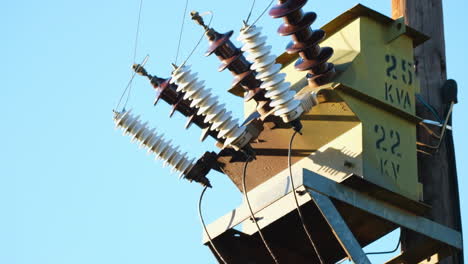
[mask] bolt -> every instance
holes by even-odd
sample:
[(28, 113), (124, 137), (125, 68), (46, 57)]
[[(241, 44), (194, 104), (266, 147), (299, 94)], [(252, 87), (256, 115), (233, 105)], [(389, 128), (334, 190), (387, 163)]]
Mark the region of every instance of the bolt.
[(344, 166), (348, 168), (353, 168), (354, 167), (354, 163), (351, 162), (346, 160), (344, 162)]

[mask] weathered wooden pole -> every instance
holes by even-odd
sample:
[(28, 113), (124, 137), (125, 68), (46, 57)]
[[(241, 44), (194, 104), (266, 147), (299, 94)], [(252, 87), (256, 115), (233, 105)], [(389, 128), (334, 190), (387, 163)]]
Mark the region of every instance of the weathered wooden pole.
[[(431, 39), (415, 49), (415, 69), (421, 84), (421, 97), (436, 110), (439, 116), (443, 119), (449, 106), (442, 96), (443, 86), (447, 79), (444, 34), (442, 0), (392, 0), (392, 15), (394, 19), (404, 16), (406, 24), (429, 36)], [(418, 153), (418, 169), (420, 181), (424, 184), (423, 194), (425, 202), (433, 207), (428, 217), (437, 222), (457, 230), (461, 230), (461, 220), (457, 177), (453, 141), (451, 131), (444, 138), (439, 150), (431, 156)], [(402, 230), (402, 251), (409, 250), (420, 241), (416, 234)], [(435, 119), (434, 115), (423, 104), (418, 104), (416, 111), (418, 116), (427, 119)], [(458, 253), (439, 263), (463, 263), (463, 253)], [(424, 130), (418, 130), (418, 138), (419, 142), (435, 142)]]

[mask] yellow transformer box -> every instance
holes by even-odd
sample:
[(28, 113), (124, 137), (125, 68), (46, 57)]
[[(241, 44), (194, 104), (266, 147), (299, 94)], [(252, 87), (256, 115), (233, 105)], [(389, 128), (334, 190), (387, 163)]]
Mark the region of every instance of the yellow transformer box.
[[(204, 242), (214, 251), (214, 244), (229, 263), (271, 263), (271, 257), (265, 249), (259, 235), (261, 229), (278, 258), (289, 263), (318, 263), (319, 254), (314, 253), (304, 235), (304, 229), (310, 229), (324, 263), (334, 263), (346, 257), (357, 263), (370, 263), (362, 248), (399, 227), (403, 227), (423, 235), (425, 239), (416, 247), (385, 263), (417, 263), (435, 254), (440, 257), (462, 248), (461, 233), (423, 217), (430, 208), (422, 202), (422, 187), (418, 180), (416, 128), (422, 120), (415, 115), (415, 95), (420, 87), (415, 73), (413, 48), (429, 38), (404, 25), (403, 19), (394, 20), (361, 5), (357, 5), (333, 20), (322, 28), (328, 36), (320, 45), (332, 47), (335, 52), (330, 61), (335, 64), (337, 73), (332, 82), (321, 87), (310, 87), (304, 73), (293, 68), (298, 55), (284, 54), (277, 58), (287, 76), (287, 80), (298, 93), (316, 91), (319, 104), (301, 117), (302, 135), (296, 137), (291, 148), (292, 174), (295, 184), (293, 192), (289, 175), (288, 160), (289, 144), (294, 130), (271, 116), (264, 118), (263, 129), (256, 141), (251, 143), (255, 157), (244, 172), (245, 156), (228, 149), (222, 150), (218, 158), (223, 170), (241, 191), (244, 176), (249, 200), (208, 226), (209, 240), (205, 233)], [(244, 103), (245, 115), (249, 121), (256, 110), (256, 103), (251, 101)], [(234, 87), (231, 92), (242, 97), (242, 88)], [(299, 225), (298, 210), (305, 216), (300, 218), (304, 228)]]
[[(276, 60), (284, 66), (282, 72), (287, 74), (286, 79), (298, 93), (320, 90), (319, 95), (320, 104), (302, 116), (303, 135), (296, 138), (293, 148), (293, 158), (294, 168), (305, 168), (338, 182), (346, 181), (352, 184), (365, 186), (356, 177), (416, 201), (421, 200), (422, 188), (417, 177), (416, 126), (421, 120), (415, 116), (415, 95), (419, 90), (419, 85), (414, 71), (413, 48), (427, 39), (425, 36), (406, 26), (403, 21), (391, 19), (361, 5), (359, 5), (338, 17), (323, 27), (328, 36), (320, 45), (333, 47), (335, 52), (330, 61), (335, 64), (338, 74), (332, 83), (319, 87), (309, 87), (303, 72), (298, 71), (293, 67), (298, 55), (283, 54)], [(247, 190), (250, 190), (278, 173), (287, 173), (287, 152), (291, 129), (279, 127), (267, 119), (264, 132), (260, 134), (258, 142), (252, 144), (258, 158), (249, 165), (249, 173), (256, 175), (256, 179), (249, 179)], [(240, 178), (242, 163), (236, 164), (225, 159), (225, 171), (241, 190)], [(245, 107), (246, 117), (256, 110), (254, 102), (246, 102)], [(239, 89), (234, 88), (231, 92), (239, 95)]]

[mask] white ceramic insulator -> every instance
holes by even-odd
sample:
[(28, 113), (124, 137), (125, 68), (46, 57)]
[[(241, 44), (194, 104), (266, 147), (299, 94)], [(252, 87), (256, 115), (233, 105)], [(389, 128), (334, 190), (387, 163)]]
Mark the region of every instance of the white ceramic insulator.
[(205, 117), (204, 122), (209, 123), (211, 130), (219, 131), (218, 136), (220, 138), (226, 139), (224, 145), (239, 149), (246, 145), (250, 141), (251, 137), (244, 127), (239, 127), (237, 119), (233, 119), (232, 114), (225, 109), (225, 105), (219, 103), (218, 97), (212, 95), (211, 89), (205, 87), (204, 81), (199, 81), (196, 73), (192, 73), (189, 66), (183, 66), (173, 70), (171, 82), (177, 84), (177, 91), (181, 91), (184, 92), (184, 99), (191, 99), (191, 107), (195, 107), (198, 108), (197, 114)]
[(238, 40), (240, 40), (243, 44), (242, 51), (249, 53), (246, 59), (253, 63), (251, 69), (257, 72), (256, 78), (262, 81), (261, 89), (262, 88), (266, 90), (265, 96), (271, 100), (270, 105), (274, 111), (274, 115), (279, 116), (283, 119), (284, 122), (289, 122), (299, 118), (302, 113), (300, 101), (295, 99), (296, 92), (290, 89), (290, 83), (285, 81), (286, 74), (280, 72), (282, 66), (276, 63), (276, 56), (270, 54), (271, 46), (265, 44), (267, 37), (261, 35), (261, 27), (252, 26), (248, 28), (248, 26), (241, 30)]
[(143, 123), (139, 121), (139, 116), (135, 117), (132, 115), (131, 110), (124, 112), (114, 112), (114, 121), (117, 127), (119, 127), (124, 131), (124, 135), (127, 134), (131, 136), (133, 141), (138, 141), (141, 147), (147, 148), (149, 153), (153, 153), (157, 156), (155, 157), (164, 160), (164, 166), (171, 165), (172, 167), (172, 171), (178, 171), (180, 176), (182, 177), (192, 169), (196, 161), (195, 159), (190, 160), (187, 155), (187, 153), (182, 154), (178, 149), (180, 147), (174, 147), (169, 139), (169, 141), (164, 140), (164, 135), (156, 133), (154, 128), (150, 130), (147, 126), (147, 122)]

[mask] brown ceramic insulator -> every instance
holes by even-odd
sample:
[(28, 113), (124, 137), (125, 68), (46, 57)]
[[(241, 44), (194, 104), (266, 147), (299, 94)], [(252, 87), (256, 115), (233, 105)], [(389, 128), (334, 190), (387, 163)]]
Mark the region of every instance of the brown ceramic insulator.
[(244, 98), (246, 102), (252, 99), (258, 101), (264, 101), (268, 100), (264, 96), (265, 92), (260, 88), (261, 82), (255, 78), (256, 72), (250, 69), (251, 63), (248, 62), (244, 56), (242, 51), (234, 45), (230, 39), (233, 33), (233, 30), (223, 34), (218, 33), (216, 30), (205, 25), (203, 20), (197, 12), (192, 12), (191, 15), (193, 20), (205, 29), (205, 33), (210, 45), (204, 56), (208, 56), (214, 53), (222, 62), (218, 70), (222, 71), (227, 68), (235, 76), (231, 86), (241, 85), (244, 89), (246, 93)]
[(317, 85), (322, 85), (331, 81), (335, 72), (334, 64), (327, 62), (333, 54), (333, 49), (329, 47), (320, 48), (319, 44), (325, 37), (325, 33), (322, 29), (312, 30), (309, 26), (316, 20), (317, 16), (314, 12), (303, 13), (302, 9), (308, 0), (280, 0), (278, 5), (274, 6), (270, 11), (270, 16), (277, 18), (283, 18), (284, 23), (278, 28), (278, 33), (283, 36), (291, 36), (293, 40), (286, 48), (287, 53), (298, 53), (300, 58), (295, 65), (296, 69), (308, 72), (307, 77), (310, 83)]
[(156, 105), (159, 101), (161, 99), (170, 105), (173, 105), (169, 116), (172, 116), (176, 110), (188, 118), (188, 120), (185, 126), (186, 129), (193, 123), (202, 129), (202, 133), (201, 140), (203, 141), (208, 135), (219, 141), (223, 142), (224, 141), (217, 138), (218, 132), (208, 129), (210, 128), (209, 123), (204, 122), (204, 117), (197, 114), (197, 109), (190, 106), (190, 100), (183, 98), (184, 92), (177, 92), (177, 85), (170, 83), (170, 78), (166, 79), (155, 76), (148, 74), (144, 68), (138, 65), (133, 67), (137, 72), (140, 75), (147, 77), (150, 81), (153, 87), (157, 91), (157, 95), (154, 104)]
[(210, 46), (205, 54), (207, 56), (214, 54), (223, 62), (218, 69), (220, 71), (227, 69), (235, 76), (231, 86), (241, 85), (247, 93), (244, 99), (248, 101), (254, 98), (257, 101), (262, 101), (266, 100), (264, 96), (264, 91), (260, 88), (261, 82), (255, 78), (256, 72), (250, 69), (251, 63), (248, 62), (240, 49), (235, 46), (230, 39), (233, 33), (233, 30), (223, 34), (220, 34), (212, 29), (205, 35), (209, 38)]
[(158, 92), (155, 102), (155, 105), (161, 97), (165, 102), (173, 106), (170, 115), (171, 117), (176, 110), (189, 118), (185, 126), (186, 130), (193, 123), (202, 129), (202, 133), (201, 140), (203, 141), (208, 137), (206, 136), (211, 136), (218, 141), (220, 141), (217, 136), (218, 136), (218, 132), (210, 129), (210, 125), (204, 121), (204, 117), (197, 114), (197, 109), (190, 106), (190, 100), (183, 98), (184, 92), (177, 92), (177, 86), (170, 83), (170, 77), (158, 85), (152, 81), (153, 86)]

